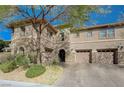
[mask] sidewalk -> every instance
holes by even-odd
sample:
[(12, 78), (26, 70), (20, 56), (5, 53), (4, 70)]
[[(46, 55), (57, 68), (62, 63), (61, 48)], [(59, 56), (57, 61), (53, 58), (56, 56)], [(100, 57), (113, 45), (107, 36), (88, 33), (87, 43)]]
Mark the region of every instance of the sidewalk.
[(49, 87), (49, 85), (41, 84), (33, 83), (21, 82), (17, 81), (5, 80), (0, 80), (0, 87)]

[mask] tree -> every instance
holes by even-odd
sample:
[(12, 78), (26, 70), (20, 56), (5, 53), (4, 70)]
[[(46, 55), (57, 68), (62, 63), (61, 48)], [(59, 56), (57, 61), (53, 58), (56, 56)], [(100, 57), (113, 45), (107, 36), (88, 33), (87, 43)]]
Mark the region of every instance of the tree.
[(14, 12), (14, 6), (10, 5), (0, 5), (0, 21), (4, 18), (5, 18), (13, 14)]
[[(17, 15), (21, 16), (25, 19), (30, 19), (30, 21), (32, 24), (33, 30), (34, 28), (37, 34), (37, 37), (34, 43), (35, 43), (36, 47), (37, 55), (37, 62), (38, 64), (42, 63), (42, 52), (43, 52), (41, 48), (42, 46), (43, 48), (43, 44), (41, 44), (42, 32), (46, 27), (54, 21), (56, 20), (60, 20), (64, 23), (68, 24), (73, 27), (77, 24), (79, 25), (83, 24), (83, 22), (88, 20), (89, 18), (89, 13), (94, 12), (98, 12), (97, 9), (98, 11), (98, 6), (63, 6), (47, 5), (39, 5), (37, 6), (32, 5), (28, 6), (17, 6), (15, 7), (16, 13)], [(37, 20), (39, 19), (41, 20), (40, 24), (37, 24)], [(45, 21), (46, 20), (48, 21)]]

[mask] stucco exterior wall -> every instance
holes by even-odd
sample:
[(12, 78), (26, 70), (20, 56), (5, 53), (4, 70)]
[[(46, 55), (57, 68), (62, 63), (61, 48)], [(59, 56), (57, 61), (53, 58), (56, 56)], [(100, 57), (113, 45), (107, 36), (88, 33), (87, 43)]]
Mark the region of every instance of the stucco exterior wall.
[[(115, 38), (111, 39), (99, 39), (99, 32), (104, 28), (100, 29), (94, 29), (85, 31), (81, 31), (80, 30), (79, 35), (78, 37), (76, 33), (71, 33), (70, 36), (70, 47), (73, 49), (92, 49), (94, 50), (99, 49), (103, 48), (101, 49), (110, 48), (118, 48), (119, 45), (124, 45), (124, 27), (116, 27), (118, 28), (114, 28), (115, 32)], [(92, 31), (92, 36), (91, 38), (87, 38), (87, 32), (89, 32)]]
[[(78, 33), (71, 33), (70, 36), (70, 50), (74, 50), (73, 51), (73, 52), (71, 51), (70, 58), (72, 58), (72, 64), (73, 62), (75, 63), (77, 61), (75, 56), (77, 55), (76, 52), (76, 50), (87, 50), (91, 49), (92, 51), (92, 60), (95, 64), (95, 62), (98, 63), (106, 63), (111, 64), (113, 59), (112, 55), (114, 55), (110, 52), (111, 53), (99, 53), (98, 54), (97, 49), (118, 49), (118, 62), (120, 63), (124, 63), (124, 54), (123, 56), (124, 50), (124, 26), (120, 27), (115, 27), (114, 29), (115, 33), (115, 37), (111, 39), (100, 39), (99, 36), (99, 32), (102, 30), (107, 29), (105, 28), (94, 29), (81, 31), (77, 34)], [(88, 38), (87, 37), (87, 32), (92, 32), (92, 37)], [(103, 59), (99, 61), (99, 58)]]

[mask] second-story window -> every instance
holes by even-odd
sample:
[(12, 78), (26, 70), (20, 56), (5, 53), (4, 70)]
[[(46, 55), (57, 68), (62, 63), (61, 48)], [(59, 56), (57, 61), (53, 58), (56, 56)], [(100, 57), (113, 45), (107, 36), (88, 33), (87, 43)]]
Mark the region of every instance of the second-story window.
[(21, 26), (20, 29), (21, 29), (20, 36), (24, 36), (25, 34), (25, 26)]
[(111, 39), (115, 37), (115, 30), (113, 28), (109, 28), (104, 30), (103, 30), (99, 32), (99, 38), (102, 39)]
[(60, 33), (61, 37), (61, 41), (64, 41), (65, 37), (64, 39), (64, 32)]
[(92, 32), (87, 32), (87, 37), (88, 39), (92, 37)]
[(99, 32), (99, 38), (101, 39), (105, 39), (107, 36), (107, 31), (105, 30), (103, 30)]
[(25, 26), (22, 26), (20, 27), (22, 31), (25, 31)]
[(114, 38), (115, 36), (115, 30), (112, 28), (107, 30), (107, 35), (108, 37), (106, 38)]
[(80, 33), (78, 32), (76, 32), (76, 37), (79, 37), (80, 35)]
[(53, 36), (53, 32), (50, 32), (50, 37), (52, 37)]

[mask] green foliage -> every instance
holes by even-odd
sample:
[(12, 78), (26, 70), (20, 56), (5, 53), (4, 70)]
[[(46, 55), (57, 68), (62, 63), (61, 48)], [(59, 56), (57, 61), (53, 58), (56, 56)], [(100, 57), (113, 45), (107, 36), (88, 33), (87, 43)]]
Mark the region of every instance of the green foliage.
[(34, 65), (30, 67), (26, 73), (26, 77), (31, 78), (33, 78), (39, 76), (45, 72), (46, 70), (46, 68), (41, 65)]
[(89, 18), (89, 13), (90, 13), (97, 10), (97, 7), (95, 6), (90, 6), (82, 5), (79, 5), (75, 6), (69, 6), (68, 8), (68, 12), (67, 10), (68, 14), (68, 19), (67, 19), (70, 25), (71, 23), (74, 27), (74, 25), (78, 26), (76, 25), (80, 26), (78, 25), (83, 25), (83, 22), (87, 21)]
[(31, 52), (28, 56), (32, 64), (33, 62), (34, 64), (37, 63), (37, 56), (35, 52), (32, 53)]
[(30, 63), (30, 60), (27, 56), (23, 55), (17, 55), (15, 59), (15, 62), (17, 66), (21, 66), (28, 67)]
[(65, 20), (66, 20), (68, 24), (72, 25), (74, 27), (79, 27), (84, 25), (84, 21), (85, 22), (90, 20), (91, 22), (95, 20), (91, 20), (90, 18), (91, 14), (90, 16), (91, 13), (100, 14), (104, 15), (110, 13), (110, 8), (103, 8), (103, 6), (98, 6), (94, 5), (96, 6), (90, 5), (75, 5), (73, 6), (69, 6), (66, 11), (67, 11), (67, 19), (62, 19)]
[(64, 24), (56, 26), (57, 29), (63, 29), (72, 27), (72, 25), (68, 24)]
[(15, 9), (14, 6), (10, 5), (0, 5), (0, 20), (1, 20), (6, 17), (7, 17), (11, 14), (14, 13)]
[(18, 55), (14, 58), (15, 57), (10, 55), (6, 60), (8, 62), (4, 62), (0, 65), (0, 69), (5, 73), (11, 72), (12, 71), (18, 67), (21, 66), (23, 66), (23, 69), (25, 69), (29, 68), (30, 60), (27, 56), (22, 55)]
[(6, 62), (0, 65), (0, 69), (5, 73), (11, 72), (12, 71), (17, 68), (16, 63), (13, 61), (10, 61)]
[(8, 54), (6, 60), (11, 61), (15, 59), (15, 56), (10, 54)]

